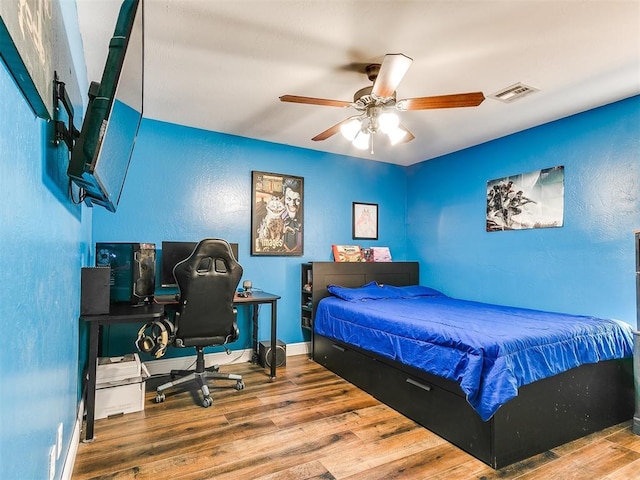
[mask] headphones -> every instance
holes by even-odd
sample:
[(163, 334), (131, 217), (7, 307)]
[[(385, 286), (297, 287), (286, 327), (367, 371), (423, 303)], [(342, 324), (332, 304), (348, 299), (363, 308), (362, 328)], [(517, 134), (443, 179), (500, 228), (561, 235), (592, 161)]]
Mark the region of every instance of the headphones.
[[(173, 341), (174, 333), (174, 326), (172, 322), (166, 319), (159, 319), (145, 324), (140, 328), (135, 344), (139, 351), (151, 354), (157, 358), (163, 357), (170, 342)], [(148, 334), (145, 332), (149, 330)]]

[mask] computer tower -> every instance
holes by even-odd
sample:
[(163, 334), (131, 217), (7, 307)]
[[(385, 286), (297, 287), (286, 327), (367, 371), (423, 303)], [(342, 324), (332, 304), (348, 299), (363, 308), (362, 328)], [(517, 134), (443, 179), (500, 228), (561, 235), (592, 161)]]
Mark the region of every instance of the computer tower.
[(96, 267), (110, 267), (110, 297), (111, 303), (125, 303), (138, 304), (152, 299), (155, 288), (156, 249), (154, 243), (96, 243)]
[[(259, 362), (262, 367), (266, 368), (271, 366), (274, 356), (271, 350), (271, 341), (259, 341), (258, 352)], [(280, 340), (276, 340), (275, 353), (275, 367), (286, 366), (286, 345)]]

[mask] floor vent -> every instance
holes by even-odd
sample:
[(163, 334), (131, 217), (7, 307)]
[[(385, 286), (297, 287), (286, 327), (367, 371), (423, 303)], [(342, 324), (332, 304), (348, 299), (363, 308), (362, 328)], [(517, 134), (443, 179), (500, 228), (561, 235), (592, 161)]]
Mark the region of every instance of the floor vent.
[(490, 95), (490, 97), (501, 101), (506, 103), (510, 103), (530, 94), (539, 91), (539, 89), (520, 83), (517, 83)]

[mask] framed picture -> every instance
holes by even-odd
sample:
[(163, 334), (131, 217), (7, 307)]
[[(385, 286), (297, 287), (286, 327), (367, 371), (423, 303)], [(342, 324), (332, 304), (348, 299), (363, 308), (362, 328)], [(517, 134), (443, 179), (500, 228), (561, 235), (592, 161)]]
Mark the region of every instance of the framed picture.
[(251, 255), (294, 256), (299, 256), (303, 255), (304, 178), (282, 174), (252, 171), (251, 250)]
[(353, 239), (365, 239), (378, 240), (378, 204), (353, 202), (352, 207), (352, 233)]
[(564, 165), (550, 168), (543, 169), (488, 181), (487, 186), (486, 232), (542, 228), (563, 227), (564, 199)]

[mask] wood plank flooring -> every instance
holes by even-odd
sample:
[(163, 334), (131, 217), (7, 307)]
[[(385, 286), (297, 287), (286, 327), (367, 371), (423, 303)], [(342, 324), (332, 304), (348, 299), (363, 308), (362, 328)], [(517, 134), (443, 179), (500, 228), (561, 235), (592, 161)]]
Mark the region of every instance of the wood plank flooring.
[[(640, 437), (631, 432), (631, 421), (621, 424), (497, 471), (396, 412), (303, 355), (288, 357), (286, 367), (278, 368), (278, 379), (270, 381), (265, 370), (249, 363), (222, 366), (220, 371), (243, 374), (246, 388), (240, 392), (228, 387), (212, 389), (213, 407), (200, 407), (200, 397), (188, 391), (180, 392), (168, 391), (165, 403), (155, 404), (153, 389), (159, 380), (149, 379), (144, 411), (96, 421), (94, 442), (79, 445), (72, 479), (220, 479), (284, 480), (381, 479), (478, 480), (511, 479), (527, 480), (556, 479), (625, 480), (640, 479)], [(236, 382), (218, 382), (231, 385)]]

